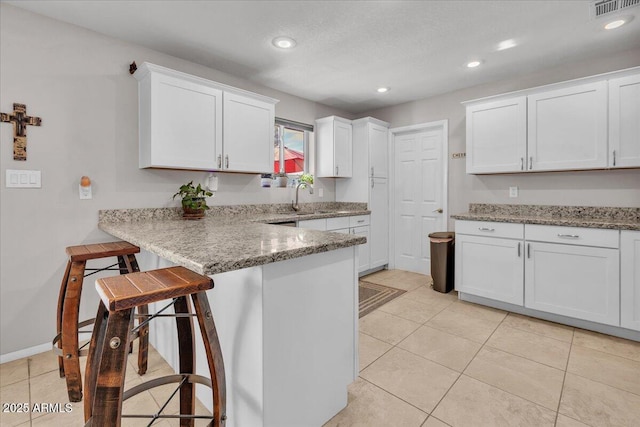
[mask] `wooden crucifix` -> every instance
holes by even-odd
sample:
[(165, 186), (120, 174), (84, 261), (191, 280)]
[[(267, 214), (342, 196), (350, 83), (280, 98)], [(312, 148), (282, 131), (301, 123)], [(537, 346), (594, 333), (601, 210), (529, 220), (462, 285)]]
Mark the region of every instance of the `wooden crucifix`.
[(14, 125), (14, 145), (13, 149), (14, 155), (14, 160), (22, 161), (26, 161), (27, 157), (27, 144), (26, 125), (41, 126), (41, 118), (28, 116), (26, 114), (26, 104), (13, 103), (14, 110), (12, 114), (0, 113), (0, 122), (12, 122)]

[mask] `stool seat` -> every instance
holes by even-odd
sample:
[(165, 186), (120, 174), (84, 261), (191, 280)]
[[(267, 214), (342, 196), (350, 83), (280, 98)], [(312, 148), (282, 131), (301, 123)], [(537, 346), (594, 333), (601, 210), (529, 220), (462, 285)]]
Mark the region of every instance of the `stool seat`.
[[(94, 323), (94, 319), (79, 321), (80, 304), (84, 278), (91, 275), (105, 271), (118, 271), (121, 275), (140, 271), (134, 254), (140, 253), (140, 248), (130, 243), (122, 241), (72, 246), (66, 248), (68, 260), (59, 293), (57, 315), (57, 335), (53, 338), (54, 351), (58, 356), (59, 374), (66, 379), (69, 401), (74, 402), (82, 401), (82, 383), (80, 365), (80, 357), (87, 355), (87, 350), (79, 342), (79, 333), (90, 332), (79, 330)], [(139, 329), (138, 373), (143, 376), (147, 369), (148, 347), (148, 326)], [(117, 258), (117, 263), (105, 267), (93, 268), (87, 268), (87, 262), (106, 258)], [(141, 305), (137, 308), (140, 315), (148, 314), (147, 306)]]
[(138, 272), (125, 275), (96, 279), (96, 288), (106, 308), (110, 311), (119, 311), (164, 300), (208, 290), (213, 288), (213, 281), (209, 277), (198, 274), (181, 266), (167, 268), (145, 272)]
[(66, 248), (66, 252), (72, 262), (75, 261), (83, 261), (102, 258), (135, 254), (140, 252), (140, 248), (127, 242), (121, 241), (123, 242), (114, 242), (94, 244), (71, 246)]
[[(193, 427), (196, 419), (210, 419), (210, 427), (224, 427), (226, 420), (226, 384), (223, 358), (213, 317), (206, 291), (213, 288), (213, 279), (182, 267), (178, 266), (155, 270), (97, 279), (96, 289), (101, 298), (89, 349), (85, 381), (86, 395), (84, 405), (85, 427), (120, 427), (123, 418), (147, 419), (144, 424), (151, 425), (161, 418), (180, 419), (180, 427)], [(175, 316), (177, 330), (178, 362), (175, 374), (149, 380), (124, 391), (127, 362), (127, 349), (133, 336), (157, 316)], [(123, 401), (147, 390), (176, 382), (176, 388), (159, 410), (155, 409), (153, 414), (123, 414)], [(210, 378), (195, 374), (195, 352), (194, 317), (197, 321), (205, 350)], [(196, 415), (195, 410), (195, 384), (203, 384), (212, 390), (212, 415)], [(171, 300), (166, 306), (157, 310), (133, 329), (134, 309), (139, 306), (159, 302), (164, 300)], [(179, 396), (179, 414), (164, 412), (173, 396)], [(174, 314), (161, 314), (172, 305)]]

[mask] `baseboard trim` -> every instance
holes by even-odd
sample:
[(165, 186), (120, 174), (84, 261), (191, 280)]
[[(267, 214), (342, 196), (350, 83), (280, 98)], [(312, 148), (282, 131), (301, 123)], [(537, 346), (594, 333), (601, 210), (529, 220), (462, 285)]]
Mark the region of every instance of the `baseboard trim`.
[(618, 337), (626, 339), (640, 342), (640, 332), (616, 326), (606, 325), (584, 320), (544, 312), (494, 300), (465, 293), (459, 292), (458, 295), (460, 300), (466, 301), (520, 314), (574, 327), (593, 331)]
[(13, 352), (0, 355), (0, 364), (9, 362), (38, 354), (51, 350), (52, 344), (49, 342)]

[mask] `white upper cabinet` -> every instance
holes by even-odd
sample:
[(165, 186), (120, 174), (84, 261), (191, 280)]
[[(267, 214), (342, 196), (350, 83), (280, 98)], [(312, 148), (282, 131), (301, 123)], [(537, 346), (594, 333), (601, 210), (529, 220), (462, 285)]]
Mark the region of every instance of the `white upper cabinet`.
[(275, 104), (277, 100), (149, 63), (143, 63), (134, 74), (139, 83), (139, 167), (246, 172), (271, 172), (273, 168), (273, 132)]
[(609, 167), (640, 167), (640, 74), (609, 80)]
[(603, 80), (598, 82), (578, 85), (560, 89), (528, 95), (528, 169), (535, 171), (605, 168), (607, 164), (607, 82)]
[(345, 119), (335, 116), (332, 116), (316, 120), (316, 141), (317, 163), (316, 168), (318, 177), (345, 177), (350, 178), (352, 175), (352, 125), (350, 120)]
[(389, 132), (388, 125), (381, 125), (374, 123), (368, 123), (369, 141), (370, 175), (371, 177), (384, 178), (388, 178), (388, 138)]
[(275, 117), (275, 109), (273, 104), (233, 93), (224, 93), (224, 125), (223, 129), (224, 151), (224, 169), (231, 171), (272, 173), (274, 165), (274, 137), (273, 133)]
[(222, 140), (222, 90), (211, 86), (200, 80), (165, 72), (163, 68), (145, 64), (134, 74), (139, 80), (139, 168), (148, 167), (209, 170), (216, 168), (216, 159), (221, 154)]
[(478, 174), (487, 173), (519, 172), (524, 170), (527, 146), (527, 132), (526, 95), (509, 99), (470, 105), (466, 108), (466, 149), (467, 153), (466, 162), (467, 173), (474, 173)]

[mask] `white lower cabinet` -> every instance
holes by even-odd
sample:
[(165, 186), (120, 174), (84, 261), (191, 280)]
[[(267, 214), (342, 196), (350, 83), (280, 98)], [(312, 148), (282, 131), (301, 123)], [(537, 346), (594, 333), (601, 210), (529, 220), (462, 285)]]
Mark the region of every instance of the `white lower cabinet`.
[(525, 268), (525, 307), (533, 309), (609, 325), (620, 326), (619, 250), (615, 249), (573, 245), (537, 242), (527, 242)]
[(457, 291), (518, 305), (523, 306), (523, 272), (524, 266), (522, 254), (523, 241), (519, 240), (458, 234), (455, 243), (456, 259), (463, 261), (455, 263), (455, 287)]
[(640, 232), (571, 227), (514, 224), (470, 221), (456, 221), (456, 239), (455, 288), (460, 292), (544, 312), (602, 324), (640, 330)]
[(621, 259), (620, 265), (621, 269), (621, 326), (625, 328), (632, 329), (640, 331), (640, 231), (621, 231), (620, 251)]

